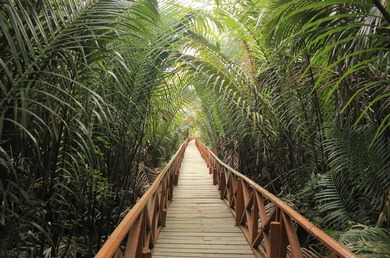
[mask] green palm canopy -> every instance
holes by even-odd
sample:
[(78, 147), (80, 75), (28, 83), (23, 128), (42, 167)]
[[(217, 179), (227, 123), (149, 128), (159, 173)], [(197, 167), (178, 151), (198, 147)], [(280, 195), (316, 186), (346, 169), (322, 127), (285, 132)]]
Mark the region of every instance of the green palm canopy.
[[(249, 0), (245, 1), (103, 0), (3, 0), (0, 6), (0, 257), (79, 257), (95, 255), (113, 229), (152, 181), (161, 166), (165, 164), (187, 136), (196, 134), (206, 143), (217, 148), (219, 156), (227, 163), (281, 197), (289, 204), (360, 256), (390, 257), (390, 145), (390, 30), (390, 8), (387, 1), (356, 0)], [(299, 236), (303, 244), (310, 243), (307, 236)]]

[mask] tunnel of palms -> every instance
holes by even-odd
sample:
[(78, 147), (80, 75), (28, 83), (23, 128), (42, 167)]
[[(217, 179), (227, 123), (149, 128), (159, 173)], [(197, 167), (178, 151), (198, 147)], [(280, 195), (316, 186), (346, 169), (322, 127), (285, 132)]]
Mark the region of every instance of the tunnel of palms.
[[(345, 256), (390, 257), (390, 162), (389, 30), (390, 18), (388, 1), (291, 0), (221, 1), (191, 0), (5, 0), (0, 5), (0, 257), (93, 257), (107, 246), (112, 246), (110, 256), (246, 256)], [(105, 245), (119, 228), (124, 235), (117, 245)], [(160, 187), (167, 191), (162, 205)], [(158, 216), (154, 217), (149, 208), (152, 204)], [(178, 153), (185, 156), (180, 168)], [(279, 229), (278, 239), (272, 237)], [(157, 220), (146, 220), (147, 215)]]

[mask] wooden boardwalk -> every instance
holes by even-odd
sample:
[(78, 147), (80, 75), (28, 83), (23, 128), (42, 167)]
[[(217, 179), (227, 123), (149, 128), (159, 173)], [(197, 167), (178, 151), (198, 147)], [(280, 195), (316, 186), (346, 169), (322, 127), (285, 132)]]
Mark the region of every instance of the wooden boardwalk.
[(153, 251), (153, 257), (200, 257), (204, 258), (209, 257), (225, 257), (242, 258), (253, 257), (255, 256), (241, 230), (235, 226), (235, 221), (232, 214), (224, 201), (219, 198), (219, 193), (217, 189), (212, 183), (212, 177), (208, 174), (208, 170), (195, 145), (194, 141), (191, 141), (187, 147), (180, 171), (178, 185), (174, 190), (173, 200), (170, 204), (167, 213), (166, 227), (162, 229), (157, 240), (157, 243)]

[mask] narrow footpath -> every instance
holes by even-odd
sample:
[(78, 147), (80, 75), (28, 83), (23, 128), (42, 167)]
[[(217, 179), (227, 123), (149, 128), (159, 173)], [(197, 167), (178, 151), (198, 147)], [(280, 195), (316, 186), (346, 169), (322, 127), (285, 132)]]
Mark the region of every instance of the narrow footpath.
[(161, 230), (155, 247), (153, 253), (153, 257), (163, 258), (164, 257), (200, 257), (204, 258), (209, 257), (223, 257), (244, 258), (255, 257), (248, 243), (241, 230), (235, 226), (235, 221), (232, 214), (224, 201), (219, 198), (219, 193), (216, 187), (212, 183), (212, 178), (208, 171), (207, 167), (195, 145), (195, 141), (191, 141), (186, 150), (180, 171), (178, 184), (174, 190), (173, 200), (170, 204), (167, 213), (166, 227)]

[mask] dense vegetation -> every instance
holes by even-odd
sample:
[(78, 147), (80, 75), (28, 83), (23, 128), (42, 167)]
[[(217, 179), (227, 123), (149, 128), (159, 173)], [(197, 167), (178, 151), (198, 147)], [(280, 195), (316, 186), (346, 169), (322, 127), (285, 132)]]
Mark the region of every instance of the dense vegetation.
[(386, 1), (362, 0), (262, 0), (201, 2), (137, 0), (51, 0), (25, 1), (7, 0), (0, 3), (0, 256), (41, 257), (70, 257), (93, 256), (119, 221), (157, 174), (151, 169), (163, 165), (188, 134), (197, 134), (210, 146), (216, 146), (223, 160), (282, 198), (309, 219), (361, 256), (390, 256), (390, 131), (389, 58), (390, 44), (390, 8)]

